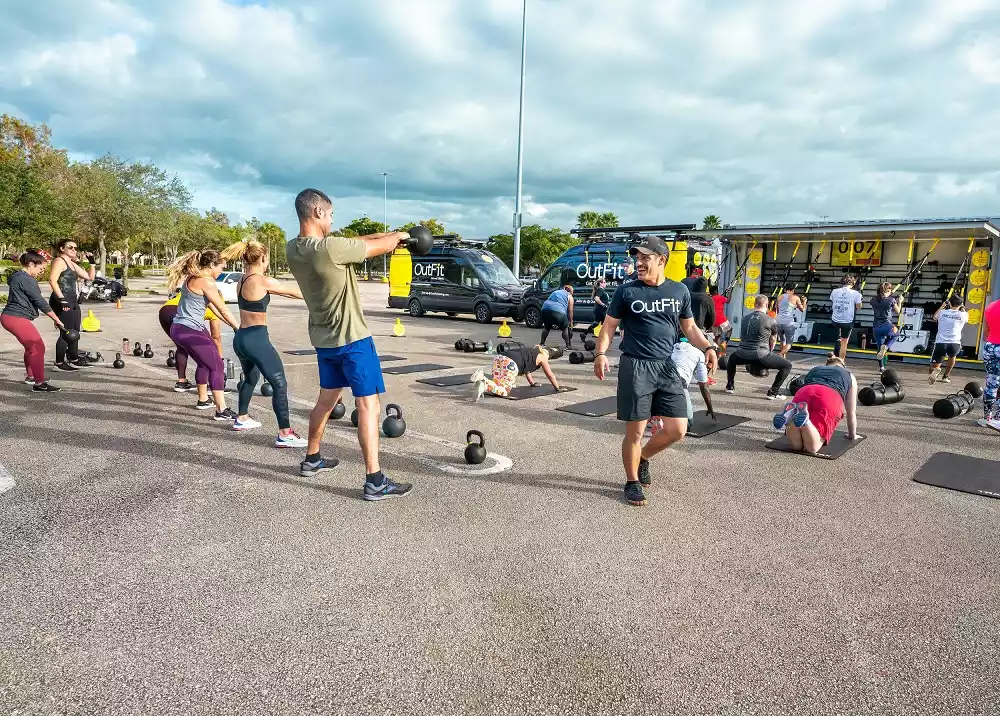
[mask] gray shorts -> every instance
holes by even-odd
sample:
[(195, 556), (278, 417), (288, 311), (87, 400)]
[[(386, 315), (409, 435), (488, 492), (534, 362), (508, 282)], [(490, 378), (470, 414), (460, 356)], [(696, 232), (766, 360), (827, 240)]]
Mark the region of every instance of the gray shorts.
[(619, 420), (629, 422), (647, 420), (653, 416), (668, 418), (684, 418), (688, 416), (688, 404), (687, 391), (671, 360), (641, 360), (622, 354), (618, 368), (617, 415)]
[(794, 342), (795, 334), (798, 327), (794, 324), (782, 324), (778, 323), (776, 329), (777, 341), (782, 344), (790, 345)]

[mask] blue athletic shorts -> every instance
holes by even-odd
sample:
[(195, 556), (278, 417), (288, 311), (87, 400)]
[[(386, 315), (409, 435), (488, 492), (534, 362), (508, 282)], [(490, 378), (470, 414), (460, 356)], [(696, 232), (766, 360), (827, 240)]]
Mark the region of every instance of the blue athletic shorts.
[(372, 337), (368, 337), (343, 346), (334, 348), (316, 348), (321, 389), (332, 389), (349, 387), (355, 397), (363, 397), (386, 392), (379, 360)]

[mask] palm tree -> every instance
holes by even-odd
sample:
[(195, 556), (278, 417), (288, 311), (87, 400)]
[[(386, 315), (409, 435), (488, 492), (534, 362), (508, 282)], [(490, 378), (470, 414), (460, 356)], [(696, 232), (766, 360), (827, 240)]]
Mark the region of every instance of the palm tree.
[(704, 216), (702, 230), (716, 230), (722, 228), (722, 223), (720, 218), (715, 215)]

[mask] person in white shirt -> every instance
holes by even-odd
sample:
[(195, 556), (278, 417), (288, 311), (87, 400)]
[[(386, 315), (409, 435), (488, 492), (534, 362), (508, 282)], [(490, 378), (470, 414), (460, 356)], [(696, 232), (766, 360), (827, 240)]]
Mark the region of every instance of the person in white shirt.
[[(932, 386), (940, 377), (942, 382), (949, 383), (951, 373), (955, 365), (957, 357), (962, 350), (962, 331), (968, 320), (968, 316), (962, 297), (957, 294), (953, 294), (948, 301), (944, 302), (932, 318), (939, 324), (929, 368), (929, 382)], [(948, 359), (942, 376), (941, 364), (946, 355)]]
[(833, 290), (830, 297), (832, 312), (831, 318), (834, 325), (838, 328), (839, 342), (838, 356), (842, 361), (846, 361), (847, 348), (853, 327), (856, 313), (861, 307), (863, 298), (861, 293), (854, 289), (855, 280), (853, 276), (847, 275), (841, 281), (841, 287)]
[[(671, 359), (685, 388), (685, 396), (687, 403), (687, 418), (690, 426), (694, 414), (693, 407), (688, 387), (692, 381), (696, 381), (707, 408), (707, 412), (713, 419), (717, 420), (715, 415), (708, 384), (709, 377), (704, 353), (690, 344), (686, 338), (682, 337), (673, 347)], [(647, 431), (650, 436), (655, 435), (662, 427), (662, 421), (660, 417), (652, 417), (649, 422)]]

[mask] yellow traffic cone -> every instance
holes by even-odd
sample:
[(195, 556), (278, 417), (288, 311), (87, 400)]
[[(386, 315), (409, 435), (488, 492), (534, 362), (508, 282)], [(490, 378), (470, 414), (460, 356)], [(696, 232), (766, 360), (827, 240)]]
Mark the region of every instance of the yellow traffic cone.
[(94, 315), (93, 310), (88, 310), (88, 315), (81, 321), (81, 330), (85, 332), (100, 332), (100, 322)]
[(507, 319), (503, 319), (502, 323), (500, 327), (498, 327), (498, 337), (507, 338), (511, 336), (511, 330), (507, 323)]
[(116, 309), (122, 309), (123, 307), (122, 301), (120, 297), (116, 302)]
[(393, 327), (393, 337), (405, 337), (405, 329), (402, 323), (400, 318), (397, 319)]

